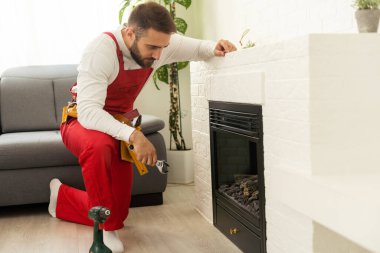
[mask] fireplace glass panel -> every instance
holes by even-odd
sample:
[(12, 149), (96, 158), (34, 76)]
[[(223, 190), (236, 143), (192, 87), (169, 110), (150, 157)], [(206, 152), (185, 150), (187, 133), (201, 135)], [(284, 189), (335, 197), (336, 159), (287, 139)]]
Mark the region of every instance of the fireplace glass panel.
[(257, 144), (251, 139), (246, 136), (226, 131), (215, 131), (216, 159), (216, 167), (217, 171), (216, 176), (216, 187), (218, 192), (232, 201), (238, 204), (240, 207), (254, 215), (259, 220), (259, 188), (257, 168)]

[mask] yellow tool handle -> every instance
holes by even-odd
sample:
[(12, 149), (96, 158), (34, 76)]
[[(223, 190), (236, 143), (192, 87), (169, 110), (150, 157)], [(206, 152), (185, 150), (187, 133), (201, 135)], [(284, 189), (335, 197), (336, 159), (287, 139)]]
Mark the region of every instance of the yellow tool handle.
[(126, 143), (128, 146), (129, 155), (130, 155), (140, 175), (143, 175), (148, 173), (148, 170), (145, 164), (144, 164), (137, 159), (136, 154), (133, 150), (134, 149), (133, 145), (129, 145)]
[(69, 106), (65, 106), (63, 107), (61, 123), (65, 123), (67, 121), (68, 117), (76, 118), (78, 117), (76, 103), (75, 105)]
[[(148, 170), (145, 164), (144, 164), (137, 159), (136, 154), (133, 149), (134, 149), (134, 146), (131, 144), (125, 141), (122, 141), (122, 145), (121, 149), (122, 159), (130, 162), (134, 163), (138, 171), (141, 176), (147, 174), (148, 172)], [(136, 126), (138, 127), (135, 127), (137, 131), (141, 131), (141, 127), (140, 126)]]

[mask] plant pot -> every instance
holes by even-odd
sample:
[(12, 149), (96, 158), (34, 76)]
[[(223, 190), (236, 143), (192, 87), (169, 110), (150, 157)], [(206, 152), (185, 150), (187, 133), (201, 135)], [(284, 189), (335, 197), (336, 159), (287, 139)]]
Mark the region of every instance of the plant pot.
[(356, 10), (355, 15), (357, 22), (358, 29), (360, 33), (368, 33), (372, 32), (376, 33), (378, 29), (380, 15), (380, 11), (379, 9), (376, 9), (372, 10)]
[(167, 150), (167, 160), (170, 165), (168, 175), (168, 183), (172, 183), (185, 184), (191, 183), (194, 181), (194, 177), (193, 154), (193, 150)]

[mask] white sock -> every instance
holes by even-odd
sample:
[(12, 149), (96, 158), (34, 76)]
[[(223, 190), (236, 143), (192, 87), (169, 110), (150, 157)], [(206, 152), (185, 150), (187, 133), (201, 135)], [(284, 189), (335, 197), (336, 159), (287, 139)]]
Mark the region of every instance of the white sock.
[(55, 178), (50, 181), (50, 204), (49, 202), (48, 210), (51, 216), (55, 218), (56, 218), (56, 211), (58, 192), (60, 187), (62, 183), (56, 178)]
[(113, 252), (111, 253), (122, 253), (124, 252), (124, 248), (123, 244), (120, 239), (117, 231), (107, 231), (103, 230), (103, 235), (105, 245)]

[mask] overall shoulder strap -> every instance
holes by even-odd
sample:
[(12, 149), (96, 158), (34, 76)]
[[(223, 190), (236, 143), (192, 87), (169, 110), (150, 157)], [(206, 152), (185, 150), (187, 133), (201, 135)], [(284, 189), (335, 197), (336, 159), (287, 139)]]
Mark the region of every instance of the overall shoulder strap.
[(114, 34), (110, 32), (105, 32), (103, 33), (111, 37), (115, 43), (117, 48), (117, 54), (120, 65), (124, 65), (123, 60), (123, 55), (121, 51), (118, 43), (116, 38)]

